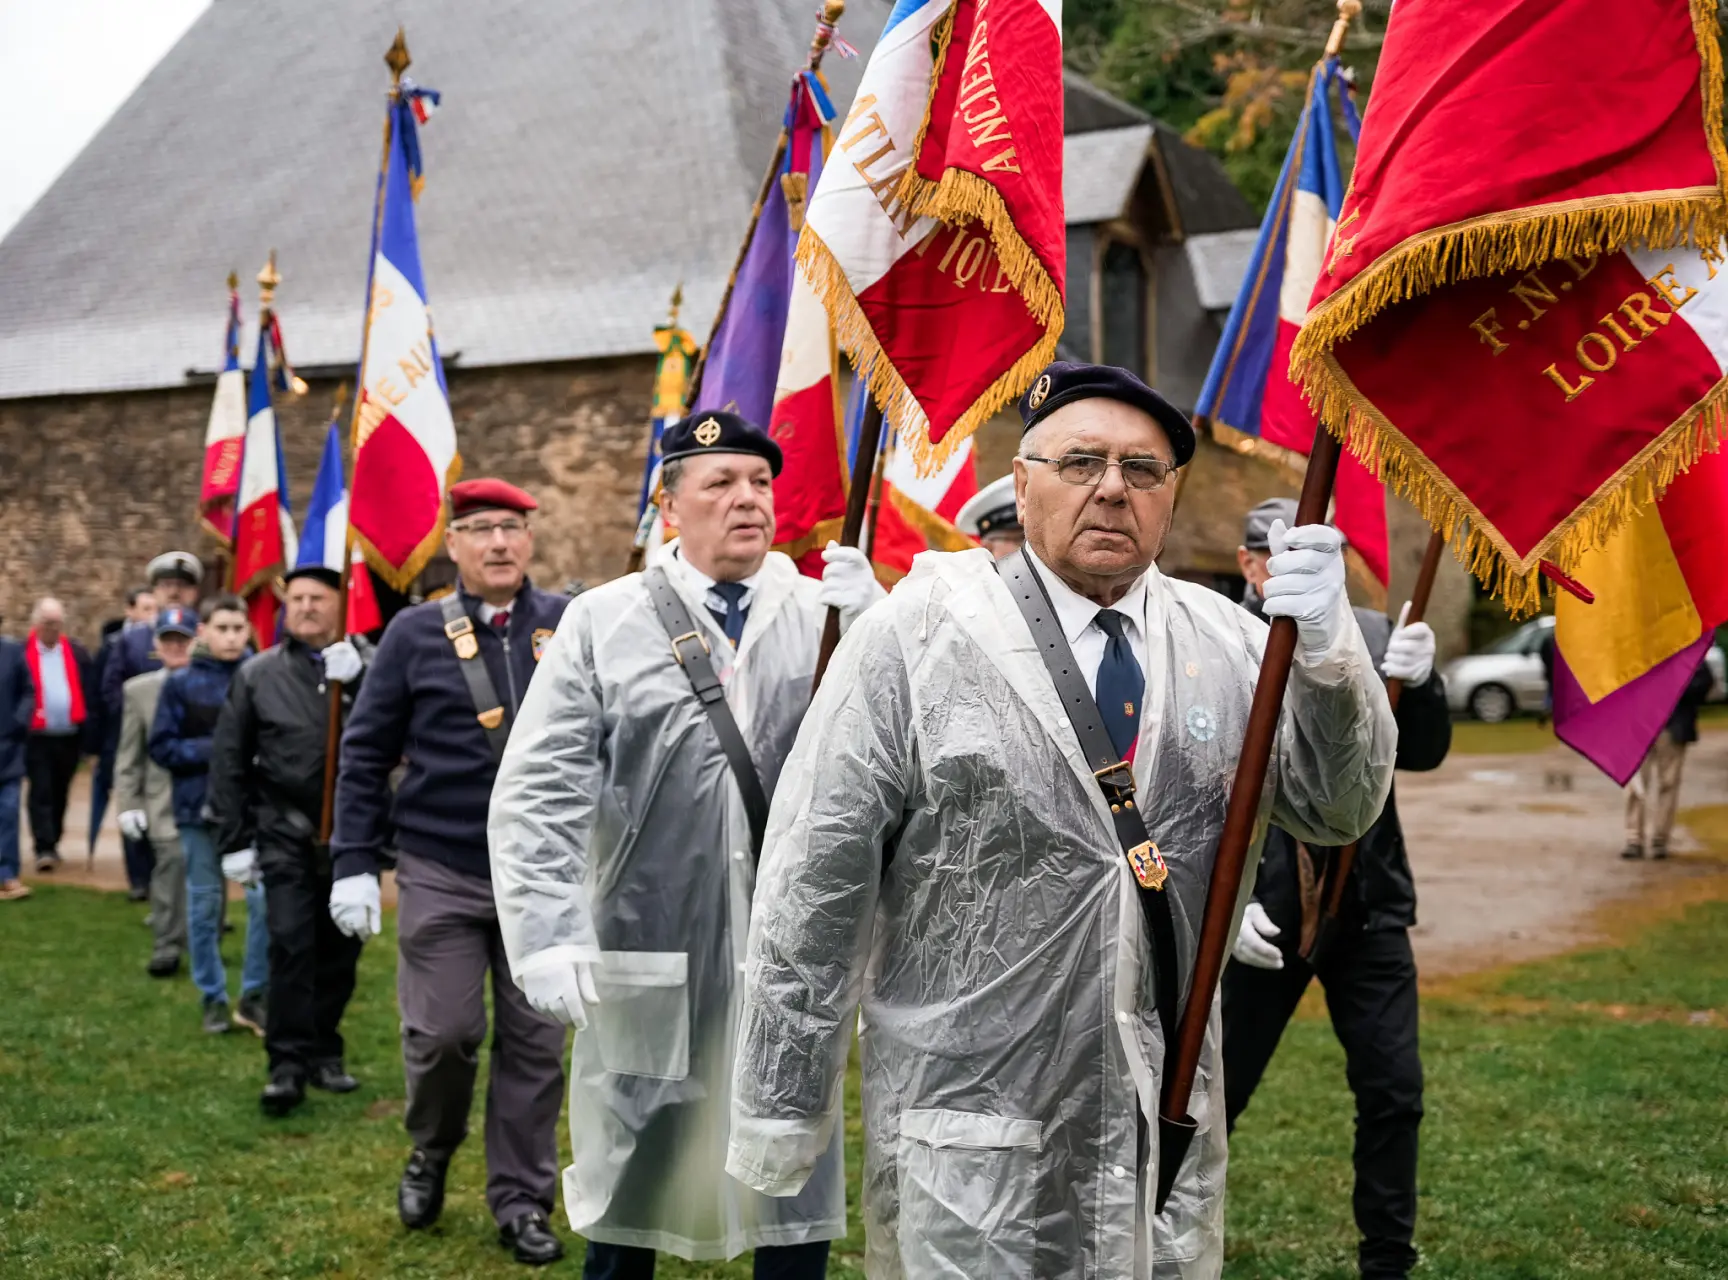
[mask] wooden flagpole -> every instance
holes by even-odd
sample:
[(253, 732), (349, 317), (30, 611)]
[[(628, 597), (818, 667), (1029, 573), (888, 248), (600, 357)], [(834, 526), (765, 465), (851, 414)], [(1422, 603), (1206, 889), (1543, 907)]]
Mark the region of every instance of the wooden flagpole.
[[(391, 75), (391, 110), (387, 110), (375, 207), (371, 258), (368, 262), (366, 310), (350, 433), (352, 460), (357, 459), (357, 435), (360, 411), (364, 395), (364, 375), (370, 337), (373, 306), (373, 277), (388, 186), (388, 169), (394, 120), (392, 112), (400, 96), (401, 77), (412, 63), (401, 26), (384, 58)], [(333, 830), (334, 807), (341, 729), (342, 681), (327, 681), (328, 704), (325, 769), (319, 842), (328, 846)], [(344, 540), (344, 556), (339, 585), (340, 638), (346, 638), (348, 591), (352, 569), (353, 538), (351, 521)]]

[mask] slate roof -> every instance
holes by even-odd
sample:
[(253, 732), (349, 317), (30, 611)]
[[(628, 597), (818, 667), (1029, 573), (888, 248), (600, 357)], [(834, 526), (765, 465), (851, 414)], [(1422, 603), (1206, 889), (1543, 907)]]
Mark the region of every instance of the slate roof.
[(1109, 221), (1124, 216), (1142, 170), (1154, 129), (1149, 122), (1070, 135), (1065, 138), (1063, 184), (1066, 221), (1071, 224)]
[[(219, 364), (227, 271), (239, 271), (248, 317), (256, 314), (254, 275), (273, 246), (285, 281), (278, 298), (289, 353), (299, 366), (344, 366), (356, 358), (387, 73), (381, 59), (399, 22), (406, 26), (414, 79), (444, 92), (443, 108), (421, 134), (428, 180), (418, 211), (424, 269), (443, 349), (473, 367), (643, 353), (677, 283), (685, 284), (685, 322), (701, 336), (712, 319), (776, 133), (788, 81), (808, 46), (815, 0), (272, 0), (216, 0), (0, 245), (0, 399), (166, 387)], [(1092, 131), (1140, 134), (1159, 125), (1072, 74), (1064, 98), (1071, 139), (1069, 180), (1110, 192), (1132, 185), (1135, 174), (1107, 172), (1131, 153), (1090, 142)], [(829, 55), (824, 68), (842, 114), (890, 7), (889, 0), (850, 0), (840, 30), (862, 55), (854, 62)], [(1207, 172), (1234, 194), (1212, 157), (1160, 138), (1175, 173), (1179, 208), (1210, 200)]]

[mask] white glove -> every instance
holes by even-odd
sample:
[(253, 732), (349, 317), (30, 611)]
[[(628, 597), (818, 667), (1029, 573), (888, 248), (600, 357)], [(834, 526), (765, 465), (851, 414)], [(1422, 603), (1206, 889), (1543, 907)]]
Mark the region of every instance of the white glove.
[(523, 974), (520, 984), (528, 1003), (537, 1011), (577, 1030), (585, 1028), (588, 1022), (586, 1007), (599, 1003), (591, 962), (578, 961), (572, 964), (558, 964), (542, 970)]
[(1284, 958), (1278, 947), (1269, 940), (1280, 936), (1281, 930), (1270, 919), (1264, 908), (1257, 901), (1251, 901), (1245, 910), (1241, 926), (1233, 947), (1233, 956), (1239, 962), (1259, 969), (1278, 970), (1284, 968)]
[(1424, 622), (1407, 625), (1405, 621), (1410, 610), (1410, 602), (1406, 601), (1401, 611), (1398, 624), (1389, 638), (1382, 663), (1382, 674), (1389, 679), (1397, 679), (1407, 685), (1421, 685), (1427, 681), (1432, 672), (1436, 649), (1436, 640), (1433, 630)]
[(1297, 624), (1305, 664), (1313, 665), (1329, 652), (1350, 620), (1345, 585), (1346, 576), (1340, 532), (1328, 525), (1306, 525), (1287, 530), (1282, 520), (1275, 521), (1269, 533), (1269, 546), (1272, 554), (1266, 565), (1272, 575), (1261, 589), (1267, 617), (1291, 617)]
[(379, 878), (372, 874), (358, 874), (335, 880), (331, 889), (329, 910), (333, 922), (343, 934), (363, 941), (381, 933), (381, 898)]
[(119, 813), (117, 819), (118, 827), (125, 838), (136, 841), (144, 838), (148, 827), (147, 813), (143, 810), (127, 810)]
[(850, 620), (887, 594), (876, 579), (870, 560), (862, 550), (842, 546), (831, 540), (822, 554), (825, 564), (818, 600), (821, 604), (837, 608)]
[(343, 639), (327, 646), (322, 650), (324, 673), (327, 680), (344, 683), (352, 682), (361, 675), (364, 665), (358, 650), (350, 641)]
[(253, 846), (223, 856), (221, 860), (221, 872), (227, 880), (248, 887), (258, 883), (257, 852)]

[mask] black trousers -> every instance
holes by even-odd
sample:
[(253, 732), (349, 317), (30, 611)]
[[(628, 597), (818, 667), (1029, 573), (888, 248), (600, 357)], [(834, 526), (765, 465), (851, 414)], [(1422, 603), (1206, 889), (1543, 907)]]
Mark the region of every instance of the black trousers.
[(61, 735), (33, 732), (28, 736), (26, 750), (26, 770), (29, 784), (28, 815), (37, 856), (56, 852), (63, 832), (63, 823), (70, 787), (80, 760), (80, 736), (76, 733)]
[(1356, 1099), (1353, 1212), (1360, 1235), (1359, 1264), (1364, 1278), (1404, 1277), (1418, 1260), (1412, 1242), (1417, 1206), (1418, 1128), (1423, 1114), (1416, 969), (1406, 929), (1367, 930), (1347, 923), (1316, 973), (1302, 959), (1286, 952), (1283, 970), (1264, 970), (1230, 961), (1222, 980), (1226, 1117), (1231, 1128), (1247, 1106), (1311, 977), (1319, 977), (1336, 1035), (1345, 1051), (1348, 1083)]
[(329, 916), (330, 872), (312, 865), (270, 865), (265, 874), (270, 974), (266, 1027), (266, 1048), (271, 1072), (282, 1066), (304, 1076), (319, 1065), (341, 1063), (345, 1048), (338, 1026), (353, 991), (362, 942), (340, 933)]
[[(821, 1280), (826, 1274), (831, 1241), (821, 1241), (787, 1246), (770, 1246), (755, 1249), (753, 1259), (753, 1280)], [(582, 1280), (654, 1280), (656, 1257), (654, 1249), (611, 1245), (588, 1241)]]

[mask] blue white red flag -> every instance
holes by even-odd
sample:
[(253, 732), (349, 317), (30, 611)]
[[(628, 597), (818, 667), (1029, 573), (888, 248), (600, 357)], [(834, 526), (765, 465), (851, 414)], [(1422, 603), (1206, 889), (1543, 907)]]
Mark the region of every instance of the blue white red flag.
[[(1315, 435), (1316, 417), (1288, 372), (1292, 345), (1304, 319), (1346, 191), (1347, 181), (1338, 156), (1333, 100), (1353, 140), (1360, 131), (1360, 121), (1349, 95), (1350, 85), (1338, 59), (1331, 56), (1314, 68), (1306, 104), (1263, 222), (1239, 295), (1229, 316), (1196, 407), (1196, 417), (1272, 446), (1268, 456), (1307, 455)], [(1334, 522), (1382, 586), (1388, 581), (1388, 536), (1383, 488), (1354, 457), (1344, 456), (1335, 487)]]
[(271, 397), (271, 328), (262, 327), (249, 384), (248, 413), (239, 476), (233, 532), (235, 591), (247, 599), (256, 641), (262, 646), (274, 643), (278, 610), (277, 581), (288, 565), (295, 563), (297, 550), (278, 425)]
[(431, 319), (417, 241), (414, 200), (422, 180), (416, 105), (437, 101), (437, 94), (405, 82), (393, 93), (388, 107), (384, 165), (378, 188), (360, 383), (354, 418), (354, 474), (350, 512), (353, 535), (374, 570), (395, 588), (403, 591), (442, 544), (447, 486), (459, 476), (461, 463), (446, 385)]
[(206, 528), (225, 546), (231, 546), (234, 510), (247, 417), (245, 378), (240, 366), (241, 312), (237, 282), (230, 276), (228, 317), (225, 331), (223, 368), (219, 374), (206, 431), (200, 493), (200, 516)]
[(805, 69), (794, 76), (785, 113), (778, 172), (755, 219), (699, 376), (692, 413), (729, 406), (747, 420), (762, 425), (781, 446), (785, 464), (775, 483), (776, 522), (775, 549), (793, 558), (808, 576), (821, 576), (821, 549), (841, 532), (846, 496), (846, 472), (841, 453), (834, 336), (826, 310), (803, 273), (795, 268), (794, 253), (809, 194), (818, 184), (831, 140), (829, 124), (835, 113), (819, 74)]
[(349, 570), (345, 630), (348, 635), (369, 632), (383, 624), (364, 558), (350, 543), (348, 520), (349, 496), (344, 477), (340, 423), (330, 422), (324, 448), (304, 522), (295, 567), (322, 567), (342, 577), (345, 568)]

